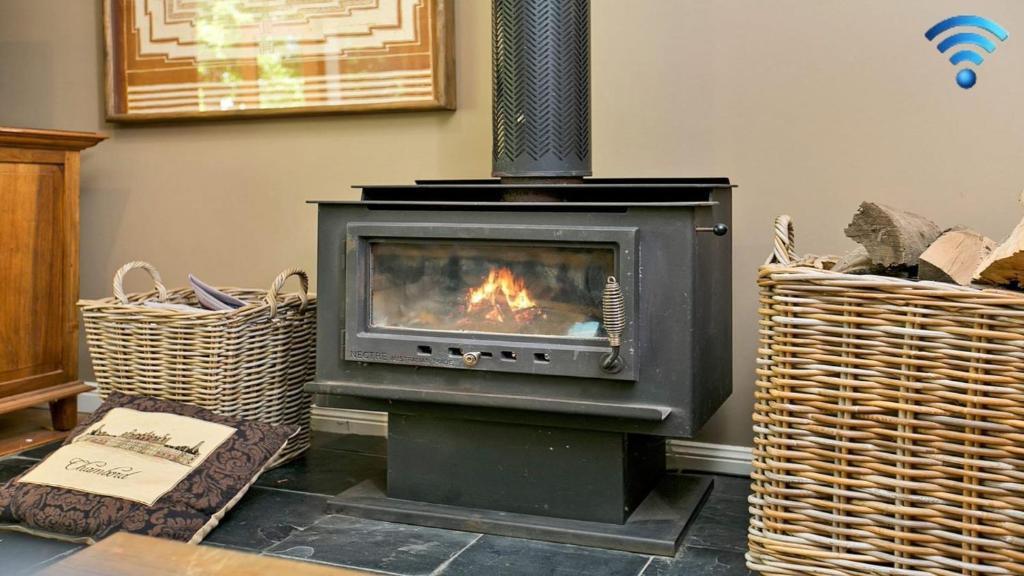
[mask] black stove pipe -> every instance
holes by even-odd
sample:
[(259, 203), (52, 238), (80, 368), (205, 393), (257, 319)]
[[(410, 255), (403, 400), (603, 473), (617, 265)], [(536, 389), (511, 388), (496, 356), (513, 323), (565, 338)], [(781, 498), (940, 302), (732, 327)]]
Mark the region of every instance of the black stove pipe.
[(493, 175), (511, 183), (523, 178), (557, 181), (578, 179), (591, 174), (590, 56), (590, 0), (493, 0)]

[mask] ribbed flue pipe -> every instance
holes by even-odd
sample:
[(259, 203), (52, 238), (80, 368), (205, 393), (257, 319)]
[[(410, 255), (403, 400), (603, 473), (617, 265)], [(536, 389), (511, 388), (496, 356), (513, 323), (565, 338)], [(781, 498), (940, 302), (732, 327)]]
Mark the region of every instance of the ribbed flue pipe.
[(493, 175), (502, 178), (576, 178), (591, 175), (590, 26), (590, 0), (493, 0)]

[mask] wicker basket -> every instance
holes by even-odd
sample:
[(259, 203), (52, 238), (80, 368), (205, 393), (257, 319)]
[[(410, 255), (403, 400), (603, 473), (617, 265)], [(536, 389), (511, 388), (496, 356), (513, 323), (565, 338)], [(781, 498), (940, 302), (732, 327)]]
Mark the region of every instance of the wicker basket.
[[(185, 312), (139, 305), (148, 300), (199, 306), (191, 288), (167, 291), (153, 265), (143, 262), (132, 262), (119, 269), (113, 279), (114, 298), (80, 301), (91, 359), (101, 397), (113, 392), (151, 396), (193, 404), (217, 413), (276, 424), (298, 425), (300, 431), (273, 465), (279, 465), (309, 448), (312, 397), (302, 387), (314, 377), (316, 295), (308, 295), (308, 276), (299, 269), (284, 270), (275, 280), (269, 290), (222, 288), (223, 291), (253, 304), (234, 310)], [(155, 291), (127, 295), (123, 289), (123, 276), (133, 269), (147, 270), (155, 284)], [(280, 296), (280, 290), (291, 275), (300, 278), (302, 292)]]
[(812, 261), (794, 262), (792, 226), (786, 216), (777, 221), (774, 258), (760, 270), (760, 346), (754, 422), (755, 441), (748, 566), (764, 574), (865, 575), (983, 575), (1024, 574), (1024, 294), (886, 277), (839, 274), (813, 267)]

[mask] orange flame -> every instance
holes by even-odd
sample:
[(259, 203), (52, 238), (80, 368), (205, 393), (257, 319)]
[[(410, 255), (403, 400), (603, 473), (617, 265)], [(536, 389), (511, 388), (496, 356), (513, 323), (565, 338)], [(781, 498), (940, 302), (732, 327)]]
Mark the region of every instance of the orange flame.
[(467, 295), (467, 311), (472, 311), (483, 304), (490, 304), (492, 309), (484, 316), (491, 321), (504, 322), (504, 317), (501, 311), (501, 303), (505, 304), (513, 312), (537, 307), (536, 302), (531, 298), (522, 279), (516, 278), (509, 268), (491, 269), (484, 282), (477, 287), (470, 289)]

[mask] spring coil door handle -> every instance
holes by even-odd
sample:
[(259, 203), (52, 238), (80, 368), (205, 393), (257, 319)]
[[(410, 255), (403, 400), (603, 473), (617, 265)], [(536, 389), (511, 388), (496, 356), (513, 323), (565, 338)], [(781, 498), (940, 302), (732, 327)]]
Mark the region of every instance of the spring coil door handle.
[(608, 276), (602, 295), (602, 307), (603, 323), (608, 339), (611, 351), (602, 358), (601, 369), (610, 373), (616, 373), (621, 371), (624, 365), (620, 357), (621, 336), (625, 326), (625, 306), (621, 288), (615, 277)]

